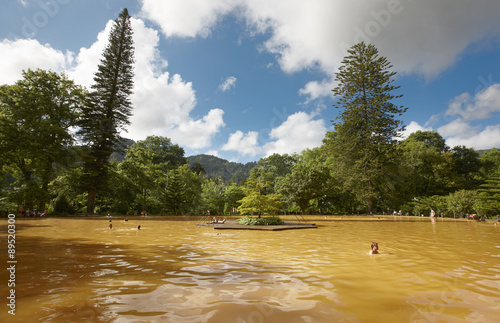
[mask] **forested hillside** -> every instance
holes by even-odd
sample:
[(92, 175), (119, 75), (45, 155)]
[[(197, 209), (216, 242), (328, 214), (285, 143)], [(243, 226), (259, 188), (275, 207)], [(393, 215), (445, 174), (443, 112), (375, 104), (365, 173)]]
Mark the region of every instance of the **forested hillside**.
[(242, 179), (248, 177), (251, 169), (256, 166), (257, 162), (250, 162), (245, 164), (230, 162), (224, 159), (210, 155), (200, 154), (202, 155), (197, 155), (188, 157), (188, 162), (190, 166), (197, 162), (203, 164), (205, 171), (205, 175), (210, 178), (221, 177), (224, 181), (229, 182), (240, 183)]

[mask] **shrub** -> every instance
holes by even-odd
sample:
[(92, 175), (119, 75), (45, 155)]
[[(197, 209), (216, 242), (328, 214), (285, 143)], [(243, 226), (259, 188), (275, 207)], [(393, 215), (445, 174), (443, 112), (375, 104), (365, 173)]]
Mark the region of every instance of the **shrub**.
[(280, 225), (284, 223), (284, 221), (280, 218), (276, 216), (266, 217), (260, 217), (262, 218), (246, 216), (245, 217), (238, 220), (239, 224), (250, 225)]

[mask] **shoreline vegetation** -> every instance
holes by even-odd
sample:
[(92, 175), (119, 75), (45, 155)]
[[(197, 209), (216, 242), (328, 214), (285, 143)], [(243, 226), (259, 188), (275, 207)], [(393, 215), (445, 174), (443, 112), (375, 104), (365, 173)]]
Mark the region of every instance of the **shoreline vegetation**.
[[(437, 220), (443, 213), (449, 218), (477, 213), (477, 219), (497, 218), (500, 213), (500, 149), (493, 148), (485, 153), (463, 146), (448, 147), (444, 138), (437, 131), (417, 131), (404, 138), (400, 138), (405, 126), (401, 118), (407, 109), (394, 103), (402, 96), (391, 64), (372, 44), (358, 43), (349, 50), (335, 78), (337, 85), (333, 91), (337, 101), (333, 106), (338, 112), (336, 120), (332, 120), (333, 130), (326, 133), (321, 146), (290, 154), (275, 153), (239, 168), (233, 163), (216, 158), (202, 158), (188, 161), (183, 148), (167, 137), (152, 134), (144, 139), (134, 142), (118, 136), (119, 130), (129, 124), (130, 100), (133, 84), (134, 47), (128, 12), (125, 8), (115, 22), (109, 45), (105, 50), (93, 85), (90, 90), (76, 84), (65, 75), (39, 69), (24, 71), (22, 78), (12, 85), (0, 85), (0, 140), (5, 148), (0, 160), (0, 214), (15, 214), (20, 217), (27, 213), (55, 215), (76, 214), (156, 214), (181, 215), (186, 214), (226, 216), (230, 214), (409, 214), (415, 216), (435, 214)], [(108, 87), (118, 86), (111, 81), (119, 79), (123, 87), (117, 96), (107, 99)], [(127, 48), (120, 60), (114, 49)], [(243, 222), (265, 221), (248, 217)], [(119, 153), (123, 154), (121, 160), (114, 158)], [(33, 99), (41, 104), (32, 105)]]
[[(376, 214), (371, 215), (363, 214), (330, 214), (326, 215), (310, 214), (302, 215), (299, 220), (298, 216), (289, 215), (262, 215), (260, 219), (273, 218), (277, 218), (282, 221), (282, 224), (292, 221), (306, 223), (310, 221), (320, 222), (323, 221), (354, 221), (394, 221), (395, 218), (399, 220), (405, 219), (412, 220), (450, 221), (460, 221), (494, 223), (499, 221), (493, 218), (487, 218), (483, 219), (475, 217), (476, 218), (462, 216), (452, 217), (438, 217), (406, 215), (398, 215)], [(86, 214), (72, 215), (50, 214), (47, 216), (39, 217), (32, 217), (16, 215), (16, 219), (29, 219), (31, 220), (40, 219), (40, 220), (53, 218), (64, 219), (87, 219), (120, 220), (153, 220), (158, 219), (190, 221), (197, 221), (205, 217), (202, 215), (190, 215), (186, 214), (182, 215), (166, 214), (148, 214), (148, 216), (135, 215), (113, 214), (109, 216), (104, 214), (84, 215)], [(279, 223), (275, 224), (252, 224), (259, 222), (253, 219), (259, 219), (256, 215), (251, 216), (247, 215), (236, 215), (217, 215), (217, 217), (246, 225), (238, 221), (249, 222), (254, 222), (247, 225), (280, 225)], [(7, 218), (9, 214), (3, 213), (0, 218)], [(261, 220), (264, 222), (274, 220)]]

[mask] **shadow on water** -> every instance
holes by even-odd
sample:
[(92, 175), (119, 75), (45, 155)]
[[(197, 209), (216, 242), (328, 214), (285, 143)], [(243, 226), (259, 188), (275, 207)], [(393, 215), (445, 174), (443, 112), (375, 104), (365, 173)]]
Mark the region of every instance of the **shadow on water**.
[[(17, 243), (16, 298), (17, 314), (15, 318), (9, 317), (9, 322), (41, 321), (46, 322), (101, 322), (112, 321), (118, 318), (122, 320), (157, 320), (163, 322), (203, 321), (218, 322), (232, 321), (238, 313), (243, 320), (276, 316), (295, 322), (301, 313), (305, 314), (315, 308), (332, 314), (332, 307), (337, 297), (320, 283), (320, 278), (305, 274), (300, 270), (277, 266), (255, 261), (237, 261), (216, 256), (193, 245), (181, 244), (173, 245), (135, 246), (111, 243), (97, 243), (82, 239), (50, 238), (23, 236)], [(309, 289), (314, 280), (318, 281), (316, 291), (323, 295), (323, 302), (318, 303)], [(327, 318), (323, 312), (312, 315), (321, 321)], [(5, 271), (1, 271), (0, 280), (6, 281)]]
[[(100, 298), (108, 293), (113, 295), (121, 294), (147, 293), (155, 289), (158, 285), (162, 284), (164, 279), (169, 277), (168, 273), (178, 271), (180, 264), (174, 260), (181, 258), (190, 252), (185, 247), (181, 249), (174, 246), (168, 247), (168, 257), (170, 261), (157, 262), (148, 269), (142, 267), (154, 258), (139, 255), (136, 251), (130, 250), (130, 246), (115, 244), (100, 244), (83, 240), (42, 238), (38, 237), (22, 237), (18, 234), (16, 249), (16, 281), (17, 321), (21, 322), (27, 318), (22, 314), (27, 313), (31, 320), (36, 319), (43, 321), (74, 321), (79, 320), (92, 321), (93, 316), (97, 322), (102, 320), (102, 314), (107, 309), (97, 302)], [(8, 279), (8, 271), (0, 271), (0, 280), (5, 283)], [(106, 284), (117, 286), (121, 284), (120, 288), (97, 288)], [(147, 283), (142, 280), (147, 274)], [(34, 313), (26, 309), (35, 309)]]

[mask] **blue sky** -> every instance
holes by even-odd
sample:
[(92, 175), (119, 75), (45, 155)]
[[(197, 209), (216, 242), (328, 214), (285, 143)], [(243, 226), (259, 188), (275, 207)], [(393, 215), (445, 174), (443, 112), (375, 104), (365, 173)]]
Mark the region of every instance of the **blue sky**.
[(0, 3), (0, 84), (11, 84), (21, 78), (21, 70), (29, 68), (42, 68), (66, 73), (79, 84), (89, 86), (106, 42), (111, 23), (125, 6), (131, 15), (136, 48), (135, 87), (133, 96), (134, 114), (126, 137), (139, 141), (149, 135), (167, 136), (184, 148), (187, 156), (204, 153), (239, 162), (248, 162), (276, 153), (292, 153), (319, 146), (338, 112), (331, 106), (335, 101), (331, 91), (335, 87), (334, 77), (347, 48), (360, 40), (373, 43), (394, 66), (397, 75), (396, 84), (402, 86), (396, 93), (405, 95), (393, 103), (409, 108), (403, 117), (408, 133), (418, 130), (436, 130), (446, 139), (449, 146), (463, 145), (477, 149), (500, 148), (500, 24), (497, 19), (500, 9), (499, 0), (421, 0), (162, 0), (10, 0)]

